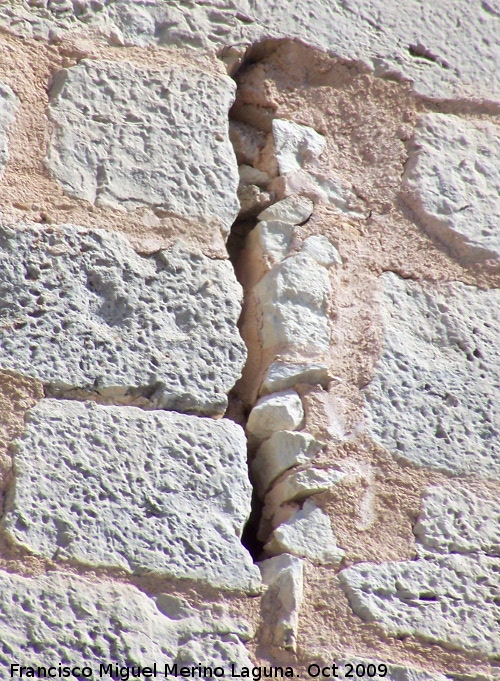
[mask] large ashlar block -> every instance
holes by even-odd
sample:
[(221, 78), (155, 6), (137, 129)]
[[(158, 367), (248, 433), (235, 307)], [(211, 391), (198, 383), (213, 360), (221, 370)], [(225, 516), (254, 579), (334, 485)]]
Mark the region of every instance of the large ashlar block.
[(166, 412), (151, 412), (132, 407), (100, 406), (90, 403), (46, 399), (29, 412), (24, 433), (15, 444), (15, 482), (9, 492), (3, 526), (13, 541), (46, 558), (61, 557), (96, 566), (120, 567), (130, 572), (150, 571), (158, 574), (207, 582), (217, 587), (255, 591), (259, 585), (259, 572), (239, 540), (250, 511), (251, 488), (246, 469), (246, 442), (242, 429), (228, 420), (215, 420)]
[(98, 230), (88, 230), (69, 225), (50, 227), (34, 225), (14, 228), (0, 227), (0, 255), (2, 262), (0, 277), (0, 366), (40, 380), (52, 390), (63, 391), (78, 388), (116, 397), (146, 396), (154, 407), (208, 414), (223, 414), (227, 404), (227, 394), (239, 377), (246, 357), (246, 349), (237, 329), (237, 322), (241, 309), (241, 290), (229, 261), (213, 260), (179, 242), (170, 249), (147, 257), (137, 255), (123, 237)]
[(55, 572), (31, 579), (0, 571), (0, 665), (7, 671), (13, 663), (30, 667), (35, 667), (82, 666), (91, 667), (94, 673), (92, 678), (99, 677), (100, 664), (124, 666), (151, 666), (155, 660), (163, 671), (162, 661), (174, 662), (180, 654), (195, 666), (201, 660), (207, 664), (216, 663), (228, 668), (234, 659), (238, 665), (251, 664), (241, 640), (249, 637), (248, 625), (242, 621), (219, 615), (208, 607), (197, 610), (178, 597), (161, 594), (154, 600), (131, 586), (108, 581), (94, 582), (78, 577)]
[(499, 319), (500, 315), (500, 290), (482, 290), (456, 282), (448, 284), (426, 284), (403, 279), (389, 272), (381, 276), (383, 290), (378, 300), (385, 329), (382, 355), (375, 368), (375, 375), (364, 391), (369, 429), (374, 439), (397, 457), (421, 466), (436, 468), (454, 474), (476, 474), (500, 478), (500, 393), (498, 386), (500, 367)]
[(226, 235), (239, 210), (236, 192), (239, 181), (236, 160), (228, 132), (228, 112), (234, 98), (235, 84), (229, 77), (214, 75), (196, 68), (166, 67), (150, 70), (125, 62), (83, 60), (77, 65), (56, 73), (50, 94), (49, 113), (54, 129), (47, 157), (48, 167), (69, 194), (92, 202), (130, 209), (144, 205), (192, 218), (205, 218), (219, 223)]
[(446, 648), (472, 650), (497, 657), (500, 652), (500, 626), (498, 616), (498, 575), (500, 571), (500, 560), (483, 556), (467, 556), (451, 555), (433, 559), (377, 564), (361, 563), (342, 571), (339, 576), (343, 588), (355, 613), (365, 620), (378, 623), (385, 631), (393, 635), (413, 635), (423, 640), (439, 644)]
[(425, 114), (418, 121), (403, 179), (403, 186), (407, 192), (407, 201), (420, 218), (424, 227), (452, 249), (455, 254), (464, 259), (500, 259), (500, 130), (497, 125), (484, 121), (469, 121), (457, 116), (446, 114)]
[(484, 498), (460, 485), (455, 482), (433, 486), (427, 489), (423, 499), (420, 514), (413, 531), (426, 549), (435, 550), (441, 553), (465, 553), (482, 552), (495, 556), (500, 556), (500, 506), (496, 497)]
[(287, 258), (272, 268), (260, 281), (254, 289), (263, 317), (261, 336), (264, 350), (273, 349), (277, 352), (296, 352), (299, 356), (314, 357), (324, 354), (329, 348), (331, 334), (328, 322), (327, 309), (330, 290), (330, 283), (327, 269), (319, 264), (306, 253), (298, 253)]

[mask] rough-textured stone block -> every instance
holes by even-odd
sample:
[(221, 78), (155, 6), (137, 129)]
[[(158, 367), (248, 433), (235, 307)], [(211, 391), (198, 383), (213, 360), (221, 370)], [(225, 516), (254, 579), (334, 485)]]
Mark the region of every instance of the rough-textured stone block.
[(497, 125), (485, 121), (473, 122), (449, 114), (426, 114), (419, 119), (403, 177), (403, 186), (408, 193), (407, 200), (428, 231), (436, 236), (461, 258), (470, 259), (500, 258), (500, 131)]
[(11, 88), (0, 82), (0, 177), (2, 174), (6, 163), (8, 159), (8, 131), (9, 125), (13, 122), (15, 111), (18, 105), (18, 101)]
[(289, 257), (273, 267), (260, 281), (255, 288), (255, 293), (261, 309), (263, 317), (261, 336), (264, 349), (302, 353), (311, 356), (320, 355), (328, 350), (330, 342), (330, 332), (327, 315), (327, 308), (330, 286), (328, 271), (307, 254), (300, 253)]
[(285, 430), (295, 430), (299, 428), (304, 418), (304, 412), (301, 400), (296, 391), (292, 390), (288, 390), (260, 398), (255, 405), (250, 413), (247, 423), (247, 433), (258, 440), (264, 440), (271, 437), (275, 432)]
[(303, 561), (296, 557), (285, 554), (259, 563), (263, 582), (268, 588), (263, 597), (262, 602), (263, 611), (267, 613), (265, 629), (271, 644), (293, 650), (296, 649), (300, 607), (303, 599)]
[(375, 376), (365, 390), (368, 426), (375, 440), (399, 457), (419, 465), (433, 467), (453, 473), (477, 473), (485, 476), (500, 477), (500, 440), (498, 436), (500, 417), (500, 392), (497, 385), (500, 372), (500, 347), (498, 339), (498, 320), (500, 316), (500, 290), (483, 291), (460, 283), (433, 285), (404, 280), (390, 272), (381, 276), (383, 288), (379, 301), (385, 330), (383, 353), (375, 368)]
[(288, 553), (305, 558), (323, 565), (336, 565), (341, 561), (344, 555), (344, 551), (338, 547), (331, 526), (329, 517), (311, 501), (306, 501), (302, 509), (294, 514), (286, 521), (276, 528), (264, 548), (271, 555), (277, 555), (283, 553)]
[(284, 472), (292, 467), (308, 463), (322, 448), (321, 444), (311, 435), (307, 433), (288, 431), (280, 431), (275, 433), (259, 447), (251, 466), (252, 474), (255, 487), (261, 497), (265, 495), (271, 484)]
[(72, 226), (42, 227), (37, 225), (20, 228), (0, 228), (0, 252), (3, 264), (0, 276), (0, 366), (38, 379), (55, 390), (79, 388), (115, 395), (147, 395), (153, 406), (208, 414), (223, 413), (227, 404), (226, 395), (239, 377), (246, 355), (246, 350), (236, 326), (240, 311), (241, 290), (229, 262), (212, 260), (178, 242), (172, 249), (147, 257), (138, 256), (123, 237), (98, 230), (86, 230)]
[(500, 649), (500, 632), (498, 594), (498, 577), (500, 570), (500, 560), (483, 556), (471, 557), (454, 555), (425, 560), (379, 564), (361, 563), (342, 571), (339, 576), (343, 588), (355, 613), (365, 620), (377, 622), (387, 632), (394, 635), (414, 635), (424, 640), (438, 643), (447, 648), (473, 650), (498, 656)]
[(313, 129), (307, 126), (297, 124), (291, 121), (279, 119), (274, 119), (272, 123), (273, 134), (276, 150), (276, 156), (281, 175), (294, 172), (302, 168), (309, 163), (315, 163), (325, 148), (326, 144), (326, 140), (324, 136), (319, 134)]
[(7, 673), (12, 663), (30, 667), (46, 666), (68, 666), (90, 666), (94, 673), (92, 678), (99, 677), (99, 664), (138, 665), (151, 666), (156, 660), (159, 669), (162, 661), (175, 662), (182, 649), (195, 655), (201, 653), (195, 664), (201, 660), (208, 664), (217, 662), (227, 667), (235, 659), (241, 664), (250, 664), (244, 647), (238, 638), (248, 638), (248, 627), (241, 621), (219, 616), (208, 607), (197, 611), (179, 598), (162, 594), (154, 600), (131, 586), (105, 581), (98, 583), (77, 577), (55, 573), (30, 579), (0, 571), (0, 665)]
[(229, 140), (227, 114), (233, 100), (235, 85), (230, 78), (214, 76), (195, 69), (166, 68), (148, 71), (126, 62), (119, 63), (83, 60), (77, 65), (56, 74), (50, 100), (49, 113), (54, 129), (47, 159), (48, 167), (69, 194), (92, 202), (129, 208), (145, 205), (184, 216), (214, 220), (227, 233), (239, 210), (237, 198), (238, 174), (235, 156)]
[(436, 550), (441, 553), (463, 553), (482, 552), (495, 556), (500, 556), (500, 506), (496, 498), (483, 498), (454, 482), (449, 484), (430, 487), (425, 493), (417, 522), (413, 531), (426, 548)]
[(251, 490), (246, 468), (246, 443), (242, 428), (225, 419), (217, 421), (167, 412), (149, 412), (133, 407), (107, 407), (70, 401), (44, 400), (29, 412), (25, 431), (15, 445), (15, 482), (8, 495), (4, 527), (12, 540), (47, 558), (56, 556), (71, 558), (90, 565), (117, 566), (130, 571), (151, 571), (162, 574), (199, 580), (224, 588), (255, 590), (258, 586), (258, 572), (239, 540), (249, 513)]
[(275, 220), (271, 221), (260, 221), (253, 230), (249, 233), (246, 244), (246, 248), (250, 253), (250, 257), (256, 257), (264, 266), (269, 271), (274, 264), (281, 262), (287, 255), (293, 238), (294, 225), (282, 221)]

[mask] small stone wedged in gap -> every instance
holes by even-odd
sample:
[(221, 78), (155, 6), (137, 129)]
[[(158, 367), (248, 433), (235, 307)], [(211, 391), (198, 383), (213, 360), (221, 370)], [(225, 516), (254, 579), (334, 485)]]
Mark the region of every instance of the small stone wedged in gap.
[(17, 98), (10, 87), (4, 83), (0, 83), (0, 177), (2, 175), (9, 156), (8, 147), (8, 133), (9, 127), (13, 122), (15, 117), (15, 113), (19, 103)]
[(147, 257), (138, 256), (121, 235), (67, 225), (58, 226), (19, 225), (15, 227), (0, 226), (0, 253), (3, 264), (0, 279), (2, 294), (0, 301), (0, 367), (40, 380), (56, 395), (76, 388), (124, 400), (145, 395), (150, 406), (211, 415), (223, 414), (227, 405), (227, 394), (239, 377), (246, 358), (246, 349), (237, 329), (237, 321), (241, 311), (242, 292), (230, 262), (213, 260), (179, 241), (172, 248)]
[(269, 367), (266, 373), (260, 388), (260, 394), (263, 395), (290, 388), (299, 383), (319, 384), (326, 389), (331, 377), (328, 364), (324, 363), (316, 363), (296, 362), (276, 360)]
[(280, 220), (261, 220), (248, 235), (246, 243), (246, 248), (252, 256), (256, 256), (264, 265), (267, 270), (271, 269), (273, 265), (282, 261), (288, 254), (293, 239), (294, 225)]
[(298, 195), (292, 195), (274, 203), (259, 214), (257, 218), (261, 221), (274, 222), (274, 221), (283, 222), (292, 225), (299, 225), (305, 222), (312, 215), (314, 207), (312, 200), (304, 196)]
[(305, 164), (315, 162), (324, 150), (326, 146), (326, 139), (309, 126), (297, 124), (291, 121), (280, 119), (274, 119), (272, 123), (272, 128), (276, 151), (276, 156), (278, 163), (280, 174), (283, 175), (302, 169)]
[(497, 498), (490, 497), (484, 498), (453, 481), (447, 484), (432, 486), (426, 489), (422, 500), (420, 513), (413, 531), (425, 549), (434, 550), (440, 553), (469, 553), (482, 552), (494, 556), (500, 556), (500, 507)]
[(492, 657), (498, 657), (500, 650), (500, 624), (498, 620), (498, 576), (500, 572), (500, 560), (482, 555), (468, 556), (454, 555), (428, 557), (416, 561), (394, 562), (378, 564), (360, 563), (340, 572), (339, 578), (353, 611), (364, 620), (377, 623), (386, 633), (395, 636), (411, 635), (428, 642), (439, 644), (447, 649), (479, 652)]
[(197, 68), (159, 67), (151, 70), (123, 61), (115, 62), (84, 59), (74, 66), (56, 73), (50, 95), (48, 114), (54, 127), (46, 161), (46, 165), (68, 194), (107, 207), (131, 209), (147, 206), (190, 218), (204, 218), (219, 225), (219, 229), (227, 236), (239, 210), (237, 198), (238, 176), (236, 160), (228, 134), (227, 115), (234, 98), (235, 82), (227, 76), (215, 75)]
[(246, 427), (247, 433), (250, 437), (257, 441), (262, 441), (271, 437), (275, 432), (285, 430), (297, 430), (302, 424), (304, 417), (304, 410), (299, 396), (297, 392), (293, 390), (287, 390), (267, 396), (259, 398), (249, 415)]
[(500, 261), (500, 204), (498, 198), (500, 191), (500, 129), (490, 121), (470, 121), (451, 114), (430, 113), (419, 117), (410, 147), (402, 182), (407, 203), (415, 212), (426, 230), (447, 246), (459, 259), (467, 262), (473, 260), (483, 261), (487, 260)]
[(267, 440), (263, 442), (257, 451), (251, 465), (254, 486), (261, 499), (276, 479), (284, 472), (290, 468), (308, 463), (312, 459), (321, 451), (322, 445), (310, 434), (301, 432), (285, 431), (278, 431)]
[[(243, 619), (232, 618), (207, 606), (196, 610), (180, 598), (161, 593), (155, 600), (132, 586), (108, 581), (91, 581), (77, 576), (54, 572), (29, 578), (0, 571), (0, 664), (8, 669), (12, 663), (35, 668), (54, 666), (88, 666), (98, 671), (101, 664), (110, 664), (151, 666), (155, 661), (160, 664), (162, 660), (174, 661), (182, 650), (185, 656), (189, 650), (197, 665), (200, 660), (228, 667), (233, 660), (239, 666), (252, 666), (241, 640), (247, 640), (251, 635), (248, 625)], [(162, 606), (162, 600), (178, 601), (174, 613)]]
[(318, 506), (308, 499), (304, 504), (302, 509), (293, 514), (290, 518), (281, 524), (274, 530), (263, 549), (270, 555), (276, 555), (287, 553), (308, 559), (321, 565), (338, 565), (344, 556), (344, 551), (338, 547), (331, 527), (330, 518)]
[(268, 587), (262, 598), (263, 621), (264, 637), (268, 644), (295, 651), (297, 646), (297, 640), (299, 613), (303, 599), (303, 561), (299, 558), (285, 554), (263, 561), (258, 564), (261, 571), (263, 584)]
[(376, 364), (374, 377), (364, 390), (368, 431), (375, 441), (388, 450), (397, 458), (452, 474), (477, 474), (485, 477), (500, 478), (500, 440), (498, 433), (500, 418), (500, 393), (498, 389), (498, 377), (500, 373), (500, 345), (498, 341), (498, 320), (500, 316), (500, 289), (483, 290), (457, 282), (430, 284), (403, 279), (392, 273), (385, 273), (380, 278), (382, 289), (377, 298), (384, 329), (383, 353)]
[(155, 574), (204, 582), (220, 588), (256, 592), (259, 587), (259, 572), (239, 539), (250, 513), (251, 488), (246, 468), (246, 440), (242, 429), (227, 419), (217, 420), (160, 411), (147, 411), (134, 407), (99, 406), (94, 403), (45, 399), (28, 412), (24, 433), (14, 443), (14, 483), (9, 490), (2, 525), (11, 541), (46, 559), (70, 559), (86, 565), (119, 568), (135, 573), (150, 572)]

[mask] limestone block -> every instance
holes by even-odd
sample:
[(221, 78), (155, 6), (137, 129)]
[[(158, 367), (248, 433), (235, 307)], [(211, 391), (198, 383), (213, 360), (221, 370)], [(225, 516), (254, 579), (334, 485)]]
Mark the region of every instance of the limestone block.
[(208, 414), (223, 413), (227, 404), (227, 394), (238, 378), (245, 360), (246, 350), (236, 325), (240, 312), (241, 289), (229, 262), (210, 259), (179, 242), (171, 249), (145, 258), (136, 254), (125, 239), (119, 235), (67, 225), (54, 227), (29, 226), (0, 227), (0, 251), (3, 265), (0, 276), (0, 366), (38, 379), (57, 392), (77, 388), (115, 395), (147, 395), (153, 406)]
[(168, 412), (145, 411), (134, 407), (99, 406), (95, 404), (46, 399), (29, 412), (24, 433), (14, 446), (15, 483), (9, 491), (3, 525), (11, 540), (46, 558), (60, 557), (95, 566), (119, 567), (130, 572), (151, 571), (158, 574), (204, 581), (221, 588), (255, 590), (258, 586), (258, 572), (239, 540), (250, 510), (251, 487), (246, 473), (246, 442), (242, 429), (228, 420), (214, 420)]
[(246, 247), (249, 252), (250, 257), (254, 257), (263, 263), (268, 271), (273, 265), (282, 261), (288, 253), (292, 241), (294, 229), (294, 225), (289, 223), (275, 220), (277, 221), (264, 221), (258, 222), (254, 229), (250, 231), (246, 243)]
[(422, 222), (426, 230), (437, 237), (459, 257), (465, 259), (500, 259), (500, 130), (497, 125), (485, 121), (471, 122), (457, 116), (446, 114), (427, 114), (419, 118), (403, 179), (403, 187), (407, 193), (406, 200)]
[(397, 457), (419, 465), (437, 468), (448, 472), (500, 477), (500, 394), (498, 390), (498, 376), (500, 372), (500, 345), (498, 341), (498, 320), (500, 316), (500, 290), (483, 291), (457, 282), (448, 284), (424, 284), (402, 279), (391, 272), (381, 276), (383, 290), (378, 300), (385, 329), (383, 353), (375, 368), (375, 376), (365, 390), (368, 425), (373, 438)]
[(294, 225), (299, 225), (305, 222), (312, 215), (314, 207), (313, 203), (309, 198), (297, 194), (285, 198), (273, 204), (267, 208), (258, 215), (259, 220), (271, 222), (277, 221), (287, 223)]
[(454, 482), (449, 484), (433, 486), (427, 489), (422, 501), (421, 511), (414, 529), (414, 533), (426, 548), (436, 550), (441, 553), (468, 553), (480, 551), (494, 556), (500, 556), (500, 506), (496, 498), (483, 498)]
[(237, 189), (238, 175), (236, 161), (228, 134), (227, 114), (234, 97), (235, 83), (228, 77), (217, 77), (193, 68), (159, 68), (152, 71), (140, 68), (130, 63), (83, 60), (76, 66), (57, 72), (50, 94), (49, 114), (54, 130), (47, 157), (47, 166), (69, 194), (90, 202), (130, 209), (145, 205), (184, 216), (215, 221), (226, 235), (238, 213)]
[(308, 463), (321, 450), (322, 446), (313, 436), (307, 433), (287, 431), (280, 431), (275, 433), (259, 447), (251, 466), (253, 481), (259, 496), (263, 497), (271, 485), (283, 472), (292, 467)]
[(424, 560), (377, 564), (361, 563), (342, 571), (339, 576), (343, 588), (355, 613), (365, 620), (377, 622), (387, 633), (394, 635), (413, 635), (423, 640), (439, 644), (446, 648), (472, 650), (495, 656), (500, 653), (500, 627), (498, 619), (498, 574), (500, 570), (500, 560), (484, 556), (470, 556), (449, 555)]
[(160, 607), (161, 594), (156, 601), (132, 586), (108, 581), (92, 582), (86, 579), (57, 572), (30, 578), (0, 571), (0, 666), (9, 670), (12, 663), (34, 667), (43, 666), (90, 666), (98, 676), (100, 664), (136, 665), (151, 666), (154, 661), (175, 660), (181, 647), (204, 652), (198, 659), (208, 663), (221, 659), (228, 668), (233, 658), (251, 663), (239, 638), (247, 638), (242, 631), (241, 622), (227, 618), (220, 619), (209, 607), (197, 610), (178, 599), (181, 607), (173, 614)]
[(264, 627), (268, 629), (268, 636), (270, 644), (292, 650), (296, 649), (299, 614), (303, 598), (303, 561), (296, 557), (284, 554), (259, 563), (263, 583), (269, 587), (262, 598), (262, 610), (268, 615), (264, 619)]
[(246, 429), (248, 434), (259, 440), (264, 440), (271, 437), (274, 432), (285, 430), (295, 430), (300, 427), (304, 418), (304, 410), (299, 396), (295, 390), (287, 390), (267, 396), (261, 397), (257, 402), (250, 413), (247, 423)]
[(326, 388), (331, 379), (328, 365), (323, 363), (288, 362), (277, 360), (270, 365), (263, 380), (260, 390), (260, 394), (266, 394), (292, 387), (299, 383), (319, 384)]
[(307, 126), (297, 124), (291, 121), (279, 119), (273, 119), (272, 124), (272, 128), (276, 151), (276, 156), (278, 163), (280, 174), (285, 175), (301, 169), (308, 164), (314, 163), (319, 157), (324, 150), (326, 145), (326, 140), (324, 136), (319, 134), (313, 129)]
[(254, 289), (263, 317), (261, 332), (263, 350), (272, 349), (277, 352), (286, 351), (313, 356), (321, 355), (328, 350), (331, 338), (327, 314), (327, 309), (330, 287), (328, 271), (307, 254), (297, 253), (278, 264), (261, 279)]
[(282, 480), (276, 483), (266, 498), (266, 506), (273, 509), (282, 504), (294, 501), (300, 501), (314, 494), (320, 493), (340, 483), (347, 476), (344, 472), (333, 470), (327, 470), (311, 468), (292, 473)]
[(314, 259), (319, 264), (327, 268), (333, 265), (342, 265), (342, 260), (338, 251), (324, 235), (312, 235), (304, 240), (301, 251)]
[(329, 517), (311, 501), (306, 501), (301, 509), (275, 529), (264, 549), (269, 555), (278, 555), (286, 552), (298, 556), (306, 558), (322, 565), (336, 565), (343, 559), (344, 551), (338, 547), (331, 526)]
[(18, 102), (17, 98), (12, 91), (10, 87), (0, 82), (0, 178), (2, 174), (6, 163), (8, 159), (8, 129), (13, 121)]

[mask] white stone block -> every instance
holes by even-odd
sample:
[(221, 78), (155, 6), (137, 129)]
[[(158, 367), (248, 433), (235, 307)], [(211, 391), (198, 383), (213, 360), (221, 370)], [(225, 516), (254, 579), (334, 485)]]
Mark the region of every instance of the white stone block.
[(322, 446), (313, 436), (307, 433), (287, 431), (279, 431), (274, 434), (260, 446), (252, 462), (251, 468), (254, 485), (262, 498), (271, 485), (283, 472), (292, 467), (308, 463), (321, 450)]
[(108, 407), (72, 401), (46, 399), (29, 412), (24, 433), (15, 444), (15, 481), (8, 496), (3, 526), (12, 541), (47, 559), (66, 558), (86, 565), (120, 568), (133, 573), (150, 572), (160, 575), (202, 581), (221, 588), (255, 591), (259, 585), (258, 571), (239, 539), (250, 512), (251, 489), (246, 468), (246, 442), (242, 429), (228, 420), (214, 420), (168, 412), (145, 411), (134, 407)]
[(315, 494), (323, 492), (338, 484), (346, 477), (346, 473), (340, 471), (309, 468), (292, 473), (283, 479), (276, 483), (266, 497), (266, 505), (271, 511), (282, 504), (294, 501), (300, 501)]
[(500, 260), (500, 131), (497, 125), (486, 121), (469, 121), (457, 116), (448, 114), (425, 114), (418, 121), (403, 178), (403, 187), (407, 193), (407, 201), (420, 219), (426, 230), (448, 246), (453, 253), (463, 260), (490, 259)]
[(47, 166), (69, 194), (93, 203), (129, 209), (146, 206), (190, 218), (203, 218), (218, 224), (226, 237), (239, 209), (236, 192), (239, 181), (236, 160), (228, 135), (228, 112), (234, 98), (235, 84), (229, 77), (213, 75), (195, 68), (165, 67), (148, 70), (123, 61), (117, 62), (82, 60), (75, 66), (57, 73), (51, 90), (48, 112), (54, 127), (47, 158)]
[(429, 487), (426, 491), (422, 501), (421, 509), (414, 532), (425, 548), (443, 553), (465, 553), (482, 552), (495, 556), (500, 556), (500, 506), (496, 498), (483, 498), (455, 482)]
[(377, 623), (386, 632), (395, 636), (411, 635), (428, 642), (439, 644), (449, 649), (471, 650), (497, 657), (500, 651), (500, 626), (498, 620), (498, 576), (500, 569), (500, 560), (483, 556), (470, 556), (449, 555), (423, 560), (377, 564), (361, 563), (342, 571), (339, 576), (343, 588), (355, 613), (365, 620)]
[(269, 614), (265, 619), (264, 627), (270, 630), (270, 644), (296, 651), (299, 614), (303, 599), (303, 561), (296, 557), (284, 554), (280, 556), (266, 560), (258, 564), (262, 574), (262, 582), (269, 587), (262, 598), (262, 609)]
[(329, 369), (327, 364), (315, 362), (311, 363), (302, 362), (288, 362), (277, 360), (269, 366), (260, 388), (260, 394), (266, 394), (290, 388), (299, 383), (318, 384), (326, 388), (331, 379)]
[(284, 553), (288, 553), (305, 558), (322, 565), (338, 565), (344, 556), (344, 551), (338, 547), (331, 526), (329, 517), (311, 501), (305, 501), (302, 510), (298, 511), (287, 520), (276, 528), (264, 548), (269, 555), (278, 555)]
[(304, 418), (304, 410), (299, 396), (296, 391), (288, 390), (259, 398), (249, 415), (246, 428), (249, 435), (259, 440), (264, 440), (271, 437), (274, 432), (285, 430), (297, 430), (301, 425)]
[(294, 225), (299, 225), (305, 222), (312, 215), (314, 208), (314, 204), (309, 198), (297, 194), (285, 198), (273, 204), (267, 208), (258, 215), (259, 220), (271, 222), (275, 221), (288, 223)]
[(146, 395), (155, 407), (210, 414), (223, 414), (227, 404), (227, 394), (239, 377), (246, 357), (246, 349), (237, 329), (237, 321), (241, 311), (241, 288), (228, 261), (213, 260), (178, 241), (171, 249), (147, 257), (139, 256), (122, 236), (99, 230), (88, 230), (69, 225), (59, 226), (19, 225), (14, 228), (0, 226), (0, 256), (3, 263), (0, 274), (0, 367), (40, 380), (52, 391), (64, 391), (75, 388), (123, 398)]
[(446, 284), (428, 284), (402, 279), (391, 272), (381, 276), (383, 290), (378, 299), (385, 331), (382, 355), (375, 368), (375, 375), (364, 391), (369, 430), (373, 438), (397, 457), (415, 464), (439, 469), (455, 474), (475, 474), (500, 478), (500, 440), (498, 436), (500, 417), (500, 394), (498, 390), (498, 377), (500, 373), (500, 345), (498, 336), (500, 313), (500, 289), (482, 290), (457, 282)]
[(249, 234), (247, 239), (246, 246), (251, 255), (254, 255), (261, 260), (267, 269), (271, 269), (273, 265), (282, 261), (288, 254), (293, 237), (294, 225), (280, 221), (260, 221)]
[(248, 638), (244, 631), (248, 627), (240, 620), (223, 617), (209, 606), (195, 609), (178, 597), (176, 608), (164, 607), (165, 601), (174, 599), (163, 593), (154, 600), (132, 586), (107, 580), (97, 582), (58, 572), (54, 572), (29, 578), (0, 571), (0, 639), (2, 646), (1, 661), (8, 669), (12, 663), (33, 668), (37, 679), (37, 667), (62, 666), (71, 668), (75, 666), (91, 667), (97, 676), (101, 664), (151, 666), (156, 661), (160, 672), (162, 660), (175, 660), (181, 650), (190, 651), (192, 655), (198, 654), (196, 665), (200, 660), (229, 667), (233, 660), (240, 664), (252, 665), (240, 638)]
[(294, 352), (311, 357), (321, 355), (328, 350), (331, 337), (327, 314), (327, 307), (330, 290), (329, 272), (308, 255), (300, 253), (287, 258), (277, 265), (262, 278), (254, 289), (262, 314), (261, 338), (264, 350), (272, 349), (276, 352)]
[(277, 158), (280, 174), (285, 175), (301, 169), (306, 165), (315, 163), (325, 148), (326, 144), (326, 138), (310, 127), (297, 124), (291, 121), (280, 119), (273, 119), (272, 126)]

